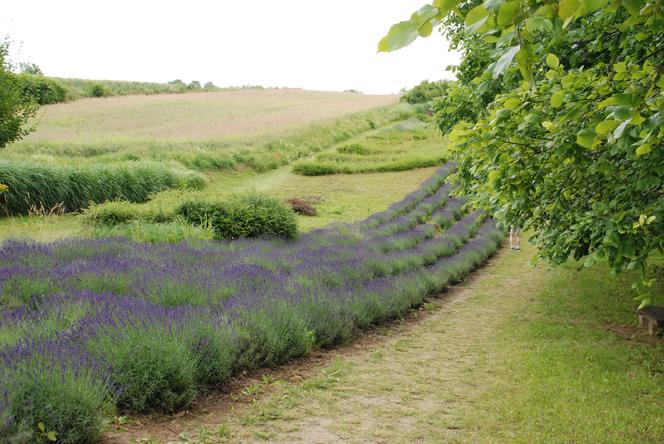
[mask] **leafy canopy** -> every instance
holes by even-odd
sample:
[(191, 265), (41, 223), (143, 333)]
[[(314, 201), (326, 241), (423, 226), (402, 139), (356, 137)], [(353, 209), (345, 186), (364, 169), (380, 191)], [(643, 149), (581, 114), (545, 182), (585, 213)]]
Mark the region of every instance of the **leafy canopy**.
[(491, 210), (508, 224), (519, 224), (532, 229), (543, 257), (559, 264), (569, 257), (584, 258), (587, 266), (605, 256), (616, 272), (628, 268), (646, 272), (649, 257), (664, 248), (664, 153), (662, 137), (664, 118), (664, 6), (662, 1), (632, 0), (438, 0), (414, 13), (410, 20), (393, 26), (379, 44), (379, 51), (392, 51), (402, 47), (439, 26), (453, 44), (463, 49), (463, 62), (456, 68), (460, 91), (451, 90), (437, 101), (442, 130), (449, 130), (459, 164), (458, 186), (473, 196), (476, 203)]
[(11, 67), (7, 61), (8, 49), (8, 41), (0, 41), (0, 148), (14, 141), (19, 140), (31, 131), (25, 126), (30, 118), (36, 113), (37, 106), (32, 99), (24, 95), (16, 75), (11, 72)]

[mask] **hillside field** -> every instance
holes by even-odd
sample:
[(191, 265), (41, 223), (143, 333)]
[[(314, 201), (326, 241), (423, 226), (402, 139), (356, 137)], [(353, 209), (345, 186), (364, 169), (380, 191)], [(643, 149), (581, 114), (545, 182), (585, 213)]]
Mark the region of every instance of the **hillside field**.
[[(0, 388), (0, 439), (46, 442), (52, 437), (63, 442), (156, 443), (207, 443), (261, 441), (496, 442), (568, 441), (657, 442), (664, 434), (662, 407), (662, 342), (646, 340), (635, 328), (627, 289), (636, 276), (611, 277), (603, 263), (582, 272), (574, 261), (552, 273), (545, 264), (529, 267), (533, 246), (517, 252), (501, 248), (506, 232), (489, 214), (470, 208), (448, 183), (456, 168), (448, 159), (448, 142), (417, 107), (394, 103), (395, 98), (291, 90), (247, 91), (91, 99), (44, 108), (43, 126), (26, 140), (10, 147), (0, 167), (0, 183), (38, 193), (48, 188), (52, 201), (84, 192), (98, 200), (79, 203), (65, 214), (38, 207), (24, 215), (0, 217)], [(257, 192), (277, 206), (296, 198), (315, 210), (315, 215), (292, 214), (300, 234), (294, 240), (268, 238), (213, 241), (219, 231), (214, 221), (228, 217), (223, 202)], [(209, 221), (194, 222), (181, 211), (182, 202), (212, 203)], [(233, 220), (248, 224), (273, 222), (269, 214), (248, 221), (253, 209), (240, 207)], [(102, 192), (113, 180), (117, 193), (109, 202)], [(596, 307), (607, 293), (614, 303), (598, 312)], [(33, 181), (43, 180), (47, 188), (31, 187)], [(59, 183), (66, 193), (51, 191)]]
[(37, 130), (14, 148), (20, 150), (23, 145), (36, 146), (46, 143), (93, 144), (144, 141), (216, 141), (241, 137), (253, 137), (335, 118), (342, 115), (395, 104), (397, 96), (376, 96), (353, 93), (319, 92), (290, 89), (247, 89), (243, 90), (181, 94), (137, 95), (105, 98), (101, 99), (89, 98), (62, 104), (44, 106), (35, 120)]

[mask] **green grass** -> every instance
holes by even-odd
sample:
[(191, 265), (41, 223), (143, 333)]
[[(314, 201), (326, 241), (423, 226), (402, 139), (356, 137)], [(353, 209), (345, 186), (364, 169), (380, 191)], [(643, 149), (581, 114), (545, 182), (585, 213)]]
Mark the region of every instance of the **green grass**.
[[(502, 384), (488, 392), (483, 404), (495, 414), (488, 425), (498, 433), (506, 424), (511, 425), (511, 432), (523, 442), (539, 442), (559, 438), (575, 442), (664, 442), (664, 373), (663, 344), (655, 345), (639, 342), (607, 330), (615, 326), (633, 327), (635, 323), (635, 305), (630, 286), (637, 276), (628, 274), (620, 277), (611, 277), (606, 267), (600, 265), (577, 273), (575, 263), (553, 271), (549, 284), (537, 293), (534, 303), (515, 312), (505, 322), (498, 339), (505, 347), (505, 354), (511, 356), (504, 371), (511, 376), (509, 388)], [(637, 333), (638, 329), (628, 328), (628, 332)]]
[(325, 151), (316, 155), (311, 159), (298, 162), (293, 166), (293, 172), (300, 175), (311, 176), (339, 174), (356, 174), (374, 172), (390, 172), (443, 165), (447, 159), (445, 152), (446, 142), (445, 138), (441, 137), (436, 129), (413, 117), (409, 119), (388, 126), (354, 139), (352, 143), (345, 144), (338, 146), (334, 152)]
[(163, 223), (135, 220), (114, 225), (101, 225), (93, 228), (91, 232), (87, 236), (98, 238), (121, 237), (130, 238), (139, 242), (154, 243), (175, 243), (187, 240), (214, 240), (214, 232), (211, 228), (198, 226), (176, 218), (172, 221)]

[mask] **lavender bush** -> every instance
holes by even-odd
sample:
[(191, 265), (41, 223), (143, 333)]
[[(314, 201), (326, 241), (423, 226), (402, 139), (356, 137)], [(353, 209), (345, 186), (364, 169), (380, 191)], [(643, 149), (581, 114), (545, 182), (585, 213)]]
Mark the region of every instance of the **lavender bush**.
[(27, 433), (33, 441), (43, 440), (39, 423), (56, 433), (62, 442), (94, 441), (98, 437), (103, 416), (111, 410), (173, 412), (188, 406), (200, 391), (222, 384), (232, 375), (245, 368), (273, 366), (307, 353), (313, 347), (330, 347), (348, 340), (356, 330), (399, 316), (470, 272), (494, 252), (504, 236), (493, 220), (478, 212), (462, 213), (463, 201), (449, 196), (450, 188), (443, 183), (455, 166), (447, 164), (399, 203), (356, 224), (338, 224), (301, 235), (296, 241), (269, 239), (169, 244), (142, 244), (123, 239), (67, 240), (49, 244), (9, 241), (0, 250), (0, 438), (14, 439)]

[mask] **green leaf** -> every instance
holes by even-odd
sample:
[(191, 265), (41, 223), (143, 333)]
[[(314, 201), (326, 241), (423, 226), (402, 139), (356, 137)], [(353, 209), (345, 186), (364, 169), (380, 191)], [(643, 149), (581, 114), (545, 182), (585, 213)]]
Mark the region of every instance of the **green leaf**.
[(595, 130), (598, 134), (603, 135), (607, 134), (615, 129), (618, 124), (618, 121), (614, 120), (605, 120), (599, 123), (598, 123), (595, 129)]
[(608, 107), (606, 106), (615, 105), (615, 100), (613, 97), (609, 97), (609, 98), (603, 100), (597, 105), (598, 109), (602, 109)]
[(501, 27), (512, 24), (514, 20), (520, 11), (520, 5), (519, 1), (509, 1), (500, 6), (497, 17), (497, 25)]
[(512, 98), (508, 98), (503, 104), (504, 108), (509, 109), (513, 109), (521, 103), (522, 103), (520, 99), (513, 97)]
[(635, 101), (633, 95), (625, 93), (621, 93), (623, 94), (617, 94), (613, 96), (614, 99), (616, 104), (622, 106), (633, 106)]
[(555, 54), (549, 53), (546, 58), (546, 64), (552, 69), (556, 69), (558, 68), (560, 63), (558, 58)]
[(418, 35), (422, 37), (426, 37), (430, 36), (433, 30), (433, 25), (431, 21), (428, 21), (418, 29)]
[(497, 170), (491, 170), (488, 174), (488, 183), (492, 188), (495, 184), (500, 175), (500, 172)]
[(439, 12), (439, 10), (431, 5), (426, 4), (411, 16), (411, 21), (412, 21), (420, 25), (422, 25), (434, 18)]
[(563, 104), (565, 96), (565, 92), (564, 90), (561, 90), (554, 92), (551, 97), (551, 106), (554, 108), (558, 108)]
[(613, 65), (614, 71), (617, 73), (626, 72), (626, 65), (624, 62), (620, 62)]
[(487, 18), (490, 12), (482, 5), (478, 5), (472, 9), (468, 12), (465, 18), (465, 24), (469, 27), (479, 22), (483, 19)]
[(558, 72), (550, 69), (545, 74), (545, 78), (549, 79), (550, 80), (554, 79), (558, 74)]
[(561, 0), (559, 4), (559, 8), (558, 12), (558, 16), (564, 20), (572, 19), (578, 10), (580, 6), (579, 0)]
[(403, 21), (392, 26), (389, 31), (387, 36), (386, 36), (379, 42), (378, 49), (379, 52), (388, 52), (397, 50), (406, 46), (413, 42), (418, 37), (418, 28), (417, 24), (411, 21)]
[(583, 15), (592, 13), (606, 6), (609, 0), (582, 0), (582, 9)]
[(534, 12), (534, 16), (540, 17), (544, 17), (549, 19), (553, 19), (555, 16), (555, 8), (553, 4), (547, 4), (542, 6), (541, 6)]
[(43, 422), (39, 422), (37, 426), (38, 426), (38, 428), (41, 432), (45, 432), (46, 428), (44, 423)]
[(640, 146), (636, 149), (636, 153), (637, 157), (650, 153), (652, 150), (652, 148), (651, 144), (647, 143), (645, 144)]
[(610, 116), (613, 117), (618, 120), (626, 120), (630, 118), (632, 116), (633, 110), (630, 106), (617, 106), (612, 109), (612, 112)]
[(520, 46), (517, 45), (509, 48), (498, 60), (495, 65), (493, 72), (493, 78), (495, 79), (502, 74), (505, 70), (511, 63), (516, 54), (520, 50)]
[(553, 32), (553, 26), (552, 21), (544, 17), (537, 16), (533, 16), (528, 18), (525, 22), (525, 26), (527, 31), (531, 33), (540, 32)]
[(57, 441), (57, 434), (55, 431), (51, 431), (46, 434), (46, 438), (50, 441), (53, 442)]
[(530, 44), (525, 44), (519, 50), (516, 55), (519, 70), (523, 78), (528, 82), (528, 85), (533, 91), (535, 87), (535, 79), (533, 71), (533, 65), (535, 64), (534, 53), (534, 46)]
[(587, 268), (591, 267), (595, 264), (595, 260), (593, 256), (587, 256), (585, 261), (584, 262), (584, 267)]
[(577, 135), (576, 140), (578, 144), (586, 148), (592, 148), (596, 138), (596, 133), (594, 129), (582, 129)]
[(449, 12), (457, 6), (458, 0), (433, 0), (433, 6), (439, 10), (438, 17), (444, 16)]
[(619, 139), (623, 134), (626, 128), (629, 123), (629, 120), (625, 120), (614, 130), (613, 135), (614, 139)]
[(643, 5), (643, 1), (641, 0), (622, 0), (622, 4), (627, 10), (631, 15), (636, 16), (640, 14), (640, 11)]

